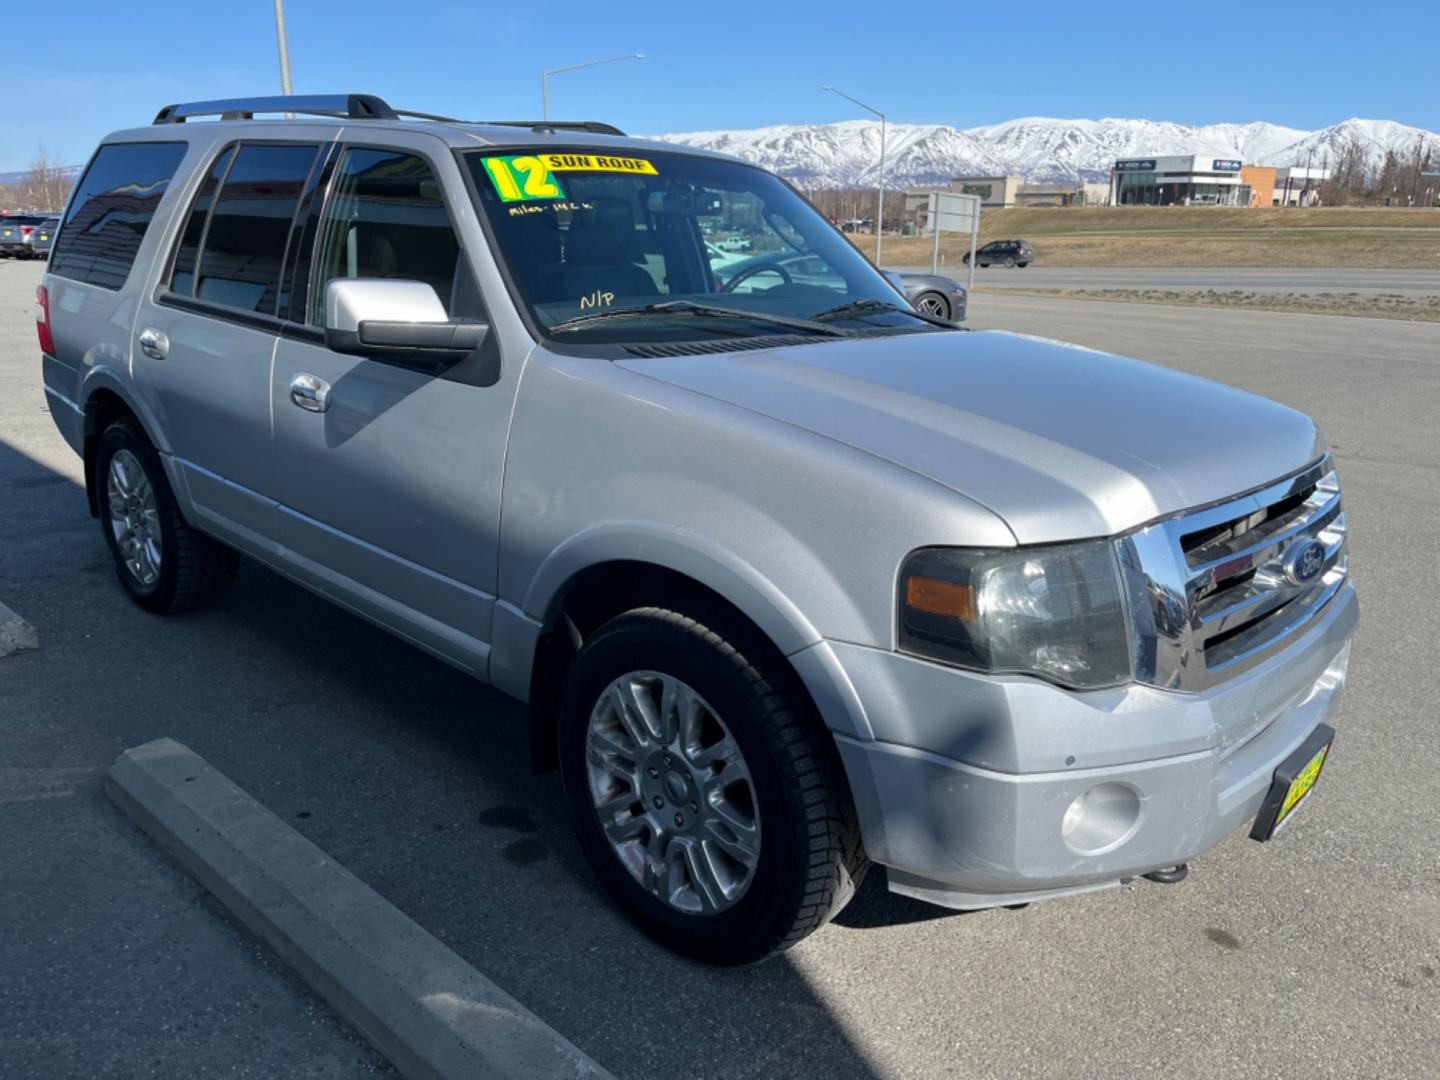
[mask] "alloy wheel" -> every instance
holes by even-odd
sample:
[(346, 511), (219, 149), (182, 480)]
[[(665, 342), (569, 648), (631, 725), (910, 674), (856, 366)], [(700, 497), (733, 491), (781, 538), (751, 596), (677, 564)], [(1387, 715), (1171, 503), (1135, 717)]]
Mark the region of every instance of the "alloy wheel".
[(122, 448), (117, 451), (110, 460), (106, 483), (106, 496), (111, 529), (123, 563), (135, 581), (143, 587), (154, 586), (160, 575), (163, 553), (163, 544), (159, 513), (154, 489), (138, 459), (130, 450)]
[(917, 303), (917, 309), (922, 313), (942, 318), (949, 318), (948, 306), (943, 299), (932, 294), (928, 294), (921, 297)]
[(586, 735), (586, 769), (594, 808), (609, 845), (628, 871), (653, 897), (684, 913), (710, 915), (725, 911), (739, 901), (754, 878), (760, 851), (760, 824), (754, 783), (740, 748), (715, 710), (691, 686), (667, 674), (636, 670), (614, 680), (599, 697), (591, 712)]

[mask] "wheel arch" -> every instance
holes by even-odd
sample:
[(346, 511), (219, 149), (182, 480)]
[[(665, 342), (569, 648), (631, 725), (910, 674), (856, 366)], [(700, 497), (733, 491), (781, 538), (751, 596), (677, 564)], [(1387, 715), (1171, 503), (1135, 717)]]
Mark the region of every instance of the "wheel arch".
[(154, 447), (161, 452), (162, 461), (169, 469), (167, 446), (157, 437), (158, 427), (146, 409), (136, 403), (119, 378), (105, 368), (95, 368), (86, 378), (83, 388), (83, 439), (82, 454), (84, 465), (87, 502), (92, 517), (98, 517), (99, 510), (94, 463), (100, 437), (108, 426), (120, 417), (128, 416), (134, 419)]
[[(651, 528), (641, 532), (605, 530), (606, 535), (575, 539), (548, 558), (532, 580), (522, 609), (500, 603), (490, 675), (496, 686), (531, 703), (533, 761), (538, 768), (553, 768), (558, 690), (569, 664), (589, 634), (612, 617), (637, 606), (667, 606), (681, 610), (688, 600), (722, 604), (751, 625), (795, 674), (827, 727), (835, 728), (835, 716), (864, 716), (852, 688), (816, 629), (788, 597), (755, 568), (699, 537)], [(530, 632), (508, 633), (524, 620)], [(839, 726), (851, 730), (856, 723), (842, 721)], [(501, 617), (508, 619), (509, 627), (498, 626)]]

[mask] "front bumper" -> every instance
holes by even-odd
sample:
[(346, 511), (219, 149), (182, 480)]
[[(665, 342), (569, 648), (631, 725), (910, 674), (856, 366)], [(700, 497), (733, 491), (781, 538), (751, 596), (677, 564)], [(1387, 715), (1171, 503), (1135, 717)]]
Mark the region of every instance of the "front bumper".
[[(1034, 679), (987, 677), (880, 650), (828, 642), (862, 712), (833, 727), (855, 799), (868, 855), (889, 868), (890, 889), (953, 908), (989, 907), (1106, 887), (1129, 877), (1188, 861), (1211, 847), (1257, 814), (1275, 768), (1334, 710), (1343, 689), (1359, 604), (1347, 583), (1302, 638), (1258, 666), (1201, 694), (1186, 694), (1139, 686), (1089, 693), (1069, 692)], [(1067, 810), (1078, 797), (1097, 790), (1093, 826), (1061, 832)]]

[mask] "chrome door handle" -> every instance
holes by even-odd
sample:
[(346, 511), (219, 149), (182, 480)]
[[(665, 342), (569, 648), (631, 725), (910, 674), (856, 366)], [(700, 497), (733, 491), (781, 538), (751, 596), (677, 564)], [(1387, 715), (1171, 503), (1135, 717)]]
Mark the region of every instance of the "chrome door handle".
[(168, 353), (169, 343), (167, 335), (158, 329), (151, 327), (146, 327), (140, 334), (138, 339), (141, 351), (147, 356), (154, 359), (164, 359)]
[(290, 395), (293, 404), (308, 411), (320, 413), (327, 411), (330, 403), (331, 385), (316, 376), (306, 373), (298, 373), (292, 379), (290, 386)]

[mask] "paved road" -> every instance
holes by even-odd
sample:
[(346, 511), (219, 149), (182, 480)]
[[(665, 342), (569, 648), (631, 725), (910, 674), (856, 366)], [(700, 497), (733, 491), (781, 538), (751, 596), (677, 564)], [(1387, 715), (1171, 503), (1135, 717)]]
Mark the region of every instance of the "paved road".
[[(1367, 295), (1390, 293), (1409, 295), (1440, 295), (1440, 270), (1261, 268), (1148, 268), (1090, 267), (1048, 267), (1039, 262), (1022, 269), (1008, 270), (1002, 267), (976, 268), (976, 292), (986, 288), (1113, 289), (1237, 290), (1255, 292), (1356, 292)], [(968, 271), (964, 266), (950, 266), (944, 271), (964, 283)], [(901, 269), (929, 272), (928, 264), (922, 267), (906, 267)], [(1440, 238), (1435, 244), (1440, 252)]]
[(354, 1077), (394, 1071), (340, 1022), (190, 878), (167, 860), (103, 795), (101, 777), (120, 749), (162, 733), (170, 707), (190, 708), (219, 726), (244, 725), (239, 713), (196, 703), (191, 693), (206, 695), (206, 660), (161, 650), (146, 624), (115, 604), (96, 529), (84, 509), (80, 463), (57, 438), (40, 390), (32, 301), (40, 265), (0, 261), (0, 601), (38, 625), (41, 649), (0, 658), (0, 1077)]
[[(55, 791), (45, 802), (0, 798), (0, 865), (27, 867), (23, 879), (0, 873), (0, 993), (28, 1002), (22, 1023), (0, 1002), (0, 1046), (26, 1063), (141, 1060), (147, 1072), (173, 1031), (215, 1036), (186, 1056), (187, 1072), (221, 1072), (272, 1042), (339, 1072), (359, 1070), (323, 1013), (276, 1016), (306, 1000), (267, 971), (265, 988), (236, 1000), (237, 970), (254, 955), (99, 796), (95, 776), (119, 749), (164, 734), (191, 745), (608, 1067), (628, 1078), (1205, 1076), (1210, 1077), (1435, 1075), (1440, 1066), (1440, 795), (1434, 780), (1439, 592), (1440, 441), (1433, 434), (1440, 389), (1440, 325), (978, 296), (973, 321), (1112, 347), (1256, 389), (1318, 414), (1342, 464), (1365, 614), (1334, 760), (1311, 807), (1271, 846), (1236, 836), (1197, 863), (1184, 886), (1136, 885), (1019, 910), (955, 915), (887, 895), (876, 878), (837, 923), (776, 962), (752, 970), (710, 970), (675, 958), (637, 936), (601, 897), (570, 834), (554, 775), (531, 775), (523, 710), (252, 564), (218, 610), (170, 621), (143, 615), (122, 596), (75, 482), (77, 466), (43, 414), (29, 325), (18, 318), (34, 268), (0, 265), (0, 597), (40, 626), (42, 650), (0, 661), (0, 751), (9, 790)], [(200, 933), (215, 941), (216, 992), (194, 978)], [(128, 971), (116, 957), (148, 957), (163, 934), (169, 957)]]

